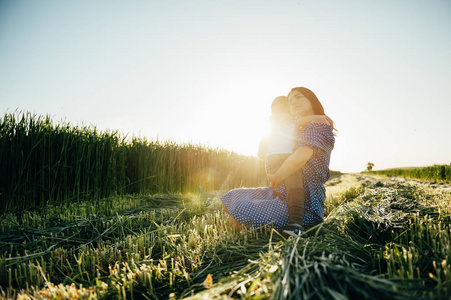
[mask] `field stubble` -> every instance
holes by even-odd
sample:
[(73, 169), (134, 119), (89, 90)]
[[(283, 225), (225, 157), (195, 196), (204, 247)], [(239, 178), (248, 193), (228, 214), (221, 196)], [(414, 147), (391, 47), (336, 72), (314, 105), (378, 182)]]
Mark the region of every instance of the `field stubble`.
[(16, 214), (3, 214), (0, 219), (0, 295), (5, 298), (29, 299), (34, 298), (70, 299), (125, 298), (170, 298), (217, 299), (231, 298), (254, 299), (328, 299), (333, 298), (448, 299), (451, 294), (451, 219), (450, 192), (438, 187), (421, 186), (410, 181), (398, 182), (373, 176), (345, 174), (332, 179), (327, 183), (326, 218), (324, 223), (310, 231), (309, 237), (285, 240), (275, 231), (267, 229), (257, 232), (251, 229), (235, 230), (228, 222), (227, 216), (221, 209), (219, 198), (220, 192), (170, 195), (125, 195), (110, 197), (99, 201), (49, 206)]

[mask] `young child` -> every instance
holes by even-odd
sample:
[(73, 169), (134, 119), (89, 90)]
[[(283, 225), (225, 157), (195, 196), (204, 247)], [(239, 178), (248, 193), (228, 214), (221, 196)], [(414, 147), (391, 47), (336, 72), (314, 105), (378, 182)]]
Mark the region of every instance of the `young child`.
[[(274, 174), (288, 157), (294, 152), (296, 145), (297, 137), (299, 130), (299, 126), (290, 114), (288, 100), (285, 96), (275, 98), (271, 106), (270, 129), (268, 134), (260, 143), (258, 157), (265, 160), (265, 168), (267, 174)], [(287, 191), (287, 203), (289, 215), (289, 223), (284, 230), (289, 234), (294, 231), (295, 235), (301, 234), (303, 230), (302, 223), (303, 225), (305, 194), (303, 184), (303, 176), (301, 168), (283, 181)]]

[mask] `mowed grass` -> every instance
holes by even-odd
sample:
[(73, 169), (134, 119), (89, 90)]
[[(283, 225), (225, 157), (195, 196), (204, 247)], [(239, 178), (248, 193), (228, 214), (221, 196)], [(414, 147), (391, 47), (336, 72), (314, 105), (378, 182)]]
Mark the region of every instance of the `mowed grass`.
[(247, 258), (256, 256), (267, 241), (260, 239), (261, 234), (249, 229), (238, 233), (229, 226), (227, 219), (218, 209), (218, 201), (206, 196), (192, 195), (123, 196), (105, 199), (104, 206), (95, 206), (89, 202), (58, 207), (49, 207), (42, 211), (24, 212), (18, 217), (12, 214), (3, 215), (2, 222), (0, 272), (1, 287), (7, 287), (6, 296), (11, 296), (22, 288), (35, 295), (55, 295), (68, 298), (87, 297), (103, 297), (124, 298), (143, 294), (151, 298), (167, 297), (171, 293), (180, 294), (186, 289), (202, 281), (207, 274), (212, 273), (217, 277), (226, 275), (229, 271), (247, 265)]
[(17, 299), (165, 299), (169, 298), (220, 299), (228, 298), (243, 299), (373, 299), (377, 298), (398, 299), (448, 299), (451, 294), (451, 220), (450, 193), (440, 189), (430, 189), (409, 184), (375, 180), (366, 176), (361, 183), (338, 194), (329, 195), (326, 204), (327, 217), (324, 223), (310, 231), (308, 237), (287, 240), (271, 229), (254, 230), (245, 228), (238, 231), (230, 226), (227, 215), (221, 210), (220, 192), (183, 194), (123, 195), (105, 198), (100, 201), (60, 204), (17, 213), (5, 213), (0, 216), (0, 295), (5, 298)]

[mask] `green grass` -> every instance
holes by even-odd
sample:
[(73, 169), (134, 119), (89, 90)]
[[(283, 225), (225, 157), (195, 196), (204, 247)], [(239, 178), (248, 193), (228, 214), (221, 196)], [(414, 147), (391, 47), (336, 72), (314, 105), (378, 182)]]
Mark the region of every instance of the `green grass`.
[[(326, 200), (327, 217), (324, 223), (310, 231), (310, 237), (285, 240), (276, 231), (266, 230), (259, 232), (249, 229), (238, 231), (229, 224), (227, 216), (221, 209), (218, 192), (204, 193), (145, 195), (120, 195), (93, 202), (87, 201), (71, 204), (52, 205), (19, 213), (5, 213), (0, 216), (0, 292), (5, 298), (32, 297), (99, 299), (104, 298), (130, 299), (143, 297), (151, 299), (191, 297), (197, 299), (285, 299), (376, 298), (399, 299), (448, 299), (451, 292), (451, 241), (451, 193), (442, 190), (422, 188), (414, 185), (375, 181), (370, 178), (357, 187), (353, 187)], [(213, 286), (208, 282), (208, 278), (213, 278)]]
[(219, 149), (213, 149), (206, 146), (190, 144), (178, 144), (171, 141), (159, 142), (137, 137), (126, 138), (117, 132), (101, 132), (92, 126), (79, 127), (62, 122), (54, 123), (49, 116), (40, 116), (27, 113), (6, 114), (0, 120), (0, 161), (2, 161), (2, 171), (0, 175), (0, 211), (18, 211), (52, 203), (71, 202), (84, 200), (95, 201), (112, 195), (136, 193), (180, 193), (212, 191), (222, 189), (229, 189), (242, 186), (259, 186), (266, 184), (266, 178), (263, 161), (253, 157), (245, 156)]
[(364, 172), (366, 173), (380, 175), (395, 176), (413, 178), (434, 181), (448, 182), (451, 181), (451, 164), (449, 165), (435, 165), (426, 167), (422, 167), (416, 168), (417, 167), (407, 168), (399, 168), (383, 170)]

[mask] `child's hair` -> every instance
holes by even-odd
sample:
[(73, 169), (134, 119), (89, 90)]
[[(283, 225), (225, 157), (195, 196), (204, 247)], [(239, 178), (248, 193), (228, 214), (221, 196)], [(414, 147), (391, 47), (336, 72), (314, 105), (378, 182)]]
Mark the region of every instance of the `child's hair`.
[(275, 98), (272, 103), (271, 106), (271, 112), (272, 114), (289, 113), (289, 109), (288, 98), (285, 96), (280, 96), (276, 98)]

